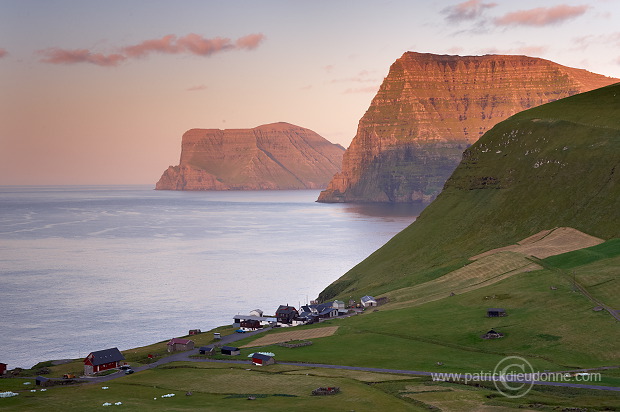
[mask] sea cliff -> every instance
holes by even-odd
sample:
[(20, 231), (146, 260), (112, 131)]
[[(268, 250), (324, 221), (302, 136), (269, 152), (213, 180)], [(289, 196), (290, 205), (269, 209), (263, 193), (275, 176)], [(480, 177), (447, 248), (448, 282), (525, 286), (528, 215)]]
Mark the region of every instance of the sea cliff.
[(342, 170), (333, 177), (327, 189), (320, 194), (318, 202), (428, 202), (435, 198), (460, 161), (463, 151), (497, 123), (520, 111), (576, 94), (618, 82), (619, 80), (577, 69), (563, 66), (550, 61), (532, 57), (503, 55), (465, 56), (438, 55), (407, 52), (393, 64), (366, 113), (359, 122), (357, 133), (343, 157)]

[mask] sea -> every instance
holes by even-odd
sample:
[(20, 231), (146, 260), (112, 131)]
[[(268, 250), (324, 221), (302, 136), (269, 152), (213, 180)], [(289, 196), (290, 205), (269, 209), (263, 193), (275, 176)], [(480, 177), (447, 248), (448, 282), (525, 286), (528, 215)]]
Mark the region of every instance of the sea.
[(272, 315), (280, 304), (298, 306), (316, 298), (323, 289), (384, 244), (397, 233), (413, 222), (421, 210), (421, 206), (330, 204), (316, 203), (320, 191), (229, 191), (215, 192), (154, 191), (151, 185), (125, 186), (0, 186), (0, 362), (7, 363), (9, 370), (16, 367), (29, 368), (40, 361), (80, 358), (93, 351), (114, 347), (123, 350), (186, 335), (190, 329), (206, 330), (231, 323), (235, 314), (246, 314), (255, 308)]

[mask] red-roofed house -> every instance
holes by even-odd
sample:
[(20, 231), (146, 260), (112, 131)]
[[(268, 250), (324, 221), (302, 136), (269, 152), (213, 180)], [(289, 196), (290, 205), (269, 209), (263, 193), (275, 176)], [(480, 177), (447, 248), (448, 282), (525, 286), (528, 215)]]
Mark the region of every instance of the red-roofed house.
[(167, 344), (168, 352), (183, 351), (190, 350), (194, 349), (194, 342), (191, 340), (180, 338), (172, 338)]

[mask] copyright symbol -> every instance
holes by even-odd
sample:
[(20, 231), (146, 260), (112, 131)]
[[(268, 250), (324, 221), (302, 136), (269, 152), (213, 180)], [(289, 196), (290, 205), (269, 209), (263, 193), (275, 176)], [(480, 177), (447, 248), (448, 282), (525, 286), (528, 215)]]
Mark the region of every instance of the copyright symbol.
[(518, 398), (524, 396), (529, 392), (533, 385), (533, 378), (534, 371), (531, 364), (524, 358), (516, 356), (510, 356), (504, 358), (498, 362), (493, 372), (493, 380), (495, 388), (504, 396), (510, 398)]

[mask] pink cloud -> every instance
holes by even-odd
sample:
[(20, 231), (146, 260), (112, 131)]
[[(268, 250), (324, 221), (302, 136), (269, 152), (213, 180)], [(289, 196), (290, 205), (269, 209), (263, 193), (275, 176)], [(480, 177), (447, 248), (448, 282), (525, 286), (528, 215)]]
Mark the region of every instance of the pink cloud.
[(466, 20), (473, 20), (481, 16), (485, 9), (495, 7), (498, 3), (485, 3), (480, 0), (469, 0), (446, 8), (442, 10), (442, 13), (446, 15), (446, 20), (454, 22), (458, 22)]
[(542, 7), (508, 13), (503, 16), (498, 18), (494, 21), (496, 25), (505, 26), (510, 25), (543, 26), (558, 24), (584, 14), (589, 9), (588, 5), (575, 6), (563, 5), (547, 8)]
[(239, 49), (251, 50), (258, 47), (265, 37), (263, 34), (252, 34), (241, 37), (234, 43), (230, 39), (221, 37), (207, 38), (194, 33), (191, 33), (185, 36), (177, 38), (177, 36), (171, 34), (165, 36), (160, 39), (154, 39), (146, 40), (138, 44), (127, 46), (123, 48), (124, 53), (131, 57), (143, 57), (151, 53), (175, 54), (182, 53), (188, 53), (203, 56), (209, 56), (215, 53), (228, 50)]
[(3, 48), (0, 48), (0, 58), (6, 57), (9, 54), (7, 50)]
[(90, 63), (100, 66), (115, 66), (127, 58), (125, 56), (118, 54), (105, 55), (100, 53), (93, 53), (86, 49), (75, 49), (71, 50), (56, 48), (47, 48), (38, 52), (45, 57), (40, 60), (47, 63), (58, 64)]
[(193, 86), (186, 89), (186, 91), (200, 91), (208, 89), (206, 85), (196, 85), (198, 86)]
[(147, 56), (152, 53), (171, 54), (187, 53), (202, 56), (209, 56), (215, 53), (228, 50), (252, 50), (258, 47), (265, 37), (262, 33), (252, 34), (241, 37), (234, 42), (227, 38), (217, 37), (209, 39), (194, 33), (181, 37), (171, 34), (158, 39), (149, 39), (138, 44), (121, 47), (121, 53), (105, 55), (100, 53), (94, 53), (87, 49), (76, 49), (72, 50), (57, 48), (49, 48), (38, 52), (44, 56), (41, 61), (54, 64), (64, 64), (89, 63), (101, 66), (115, 66), (119, 63), (129, 58), (138, 58)]
[(236, 43), (236, 47), (239, 49), (255, 50), (264, 40), (266, 36), (261, 33), (251, 34), (237, 39)]
[(176, 53), (180, 52), (179, 47), (175, 44), (176, 40), (176, 35), (167, 35), (159, 39), (153, 39), (144, 41), (140, 44), (124, 47), (123, 52), (130, 57), (142, 57), (152, 52), (169, 53)]

